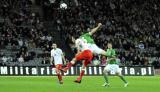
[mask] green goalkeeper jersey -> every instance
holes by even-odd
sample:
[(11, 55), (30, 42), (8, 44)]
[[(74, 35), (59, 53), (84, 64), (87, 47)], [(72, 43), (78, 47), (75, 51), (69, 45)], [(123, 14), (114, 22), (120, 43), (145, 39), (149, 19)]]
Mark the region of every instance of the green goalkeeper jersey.
[(87, 42), (88, 43), (95, 44), (94, 40), (93, 39), (89, 33), (86, 33), (80, 36), (81, 39), (85, 39)]
[[(116, 56), (115, 50), (113, 49), (107, 49), (106, 53), (107, 57), (107, 59), (108, 59), (112, 58)], [(116, 58), (115, 60), (110, 60), (109, 59), (108, 64), (119, 64), (116, 62)]]

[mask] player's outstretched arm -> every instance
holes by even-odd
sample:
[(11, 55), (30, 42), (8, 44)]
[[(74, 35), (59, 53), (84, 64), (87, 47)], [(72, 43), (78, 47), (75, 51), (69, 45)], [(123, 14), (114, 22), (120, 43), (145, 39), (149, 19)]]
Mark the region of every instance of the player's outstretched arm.
[(97, 31), (102, 25), (102, 23), (98, 23), (98, 26), (92, 29), (91, 30), (89, 33), (91, 35), (93, 35), (96, 31), (97, 33)]

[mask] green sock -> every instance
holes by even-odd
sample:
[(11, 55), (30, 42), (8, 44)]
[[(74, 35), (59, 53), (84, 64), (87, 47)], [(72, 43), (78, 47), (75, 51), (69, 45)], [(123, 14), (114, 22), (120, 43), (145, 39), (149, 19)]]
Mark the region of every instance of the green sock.
[(107, 84), (108, 82), (108, 78), (105, 74), (104, 77), (105, 80)]
[(124, 78), (123, 76), (119, 76), (121, 80), (125, 83), (127, 83), (127, 82)]

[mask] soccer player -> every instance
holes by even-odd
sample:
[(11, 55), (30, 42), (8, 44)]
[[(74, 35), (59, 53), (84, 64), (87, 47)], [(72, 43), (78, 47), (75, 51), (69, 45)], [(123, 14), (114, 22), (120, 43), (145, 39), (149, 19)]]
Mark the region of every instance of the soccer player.
[(77, 48), (77, 52), (76, 56), (72, 59), (72, 61), (68, 63), (66, 67), (62, 69), (62, 71), (67, 72), (67, 70), (71, 68), (72, 64), (73, 65), (78, 61), (82, 61), (83, 60), (82, 70), (81, 71), (80, 76), (73, 82), (80, 83), (81, 83), (82, 78), (85, 72), (85, 70), (86, 66), (90, 63), (93, 57), (93, 56), (92, 52), (88, 49), (88, 45), (86, 41), (85, 43), (85, 41), (81, 39), (77, 39), (75, 42), (76, 48)]
[(62, 50), (59, 48), (57, 48), (57, 46), (54, 42), (52, 45), (53, 50), (52, 48), (51, 52), (51, 56), (50, 63), (52, 66), (54, 60), (54, 64), (56, 69), (56, 73), (58, 77), (60, 85), (61, 84), (63, 84), (62, 75), (61, 74), (61, 70), (63, 65), (62, 58), (64, 62), (64, 66), (66, 63)]
[(113, 44), (109, 43), (108, 43), (107, 47), (108, 45), (107, 54), (107, 63), (108, 63), (105, 67), (103, 71), (103, 76), (104, 74), (105, 83), (101, 86), (109, 86), (108, 77), (108, 73), (112, 71), (116, 73), (116, 75), (120, 77), (121, 80), (125, 83), (124, 86), (125, 87), (129, 86), (128, 85), (128, 82), (126, 81), (122, 75), (120, 70), (119, 67), (118, 62), (116, 62), (116, 54), (114, 49), (112, 49), (112, 45)]
[(97, 46), (94, 41), (92, 37), (93, 34), (98, 31), (98, 29), (103, 25), (100, 23), (98, 23), (98, 26), (92, 29), (91, 30), (91, 31), (80, 36), (80, 40), (81, 39), (85, 40), (88, 44), (89, 49), (94, 53), (92, 54), (98, 54), (106, 56), (106, 51), (105, 51)]

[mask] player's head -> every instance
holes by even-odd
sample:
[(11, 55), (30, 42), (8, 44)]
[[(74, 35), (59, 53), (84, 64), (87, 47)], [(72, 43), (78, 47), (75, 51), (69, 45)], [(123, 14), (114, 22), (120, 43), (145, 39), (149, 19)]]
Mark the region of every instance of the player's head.
[(57, 44), (55, 43), (53, 43), (52, 46), (53, 49), (56, 49), (57, 48)]
[(108, 43), (107, 45), (108, 49), (111, 49), (112, 47), (112, 43)]
[(75, 40), (75, 46), (78, 47), (84, 43), (82, 39), (79, 38)]
[(75, 45), (76, 45), (80, 44), (82, 40), (78, 38), (78, 39), (75, 40)]
[(87, 43), (87, 41), (83, 39), (79, 38), (75, 40), (75, 44), (83, 43)]

